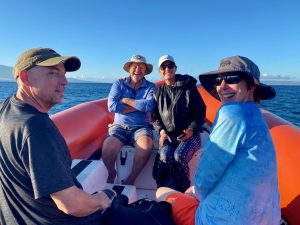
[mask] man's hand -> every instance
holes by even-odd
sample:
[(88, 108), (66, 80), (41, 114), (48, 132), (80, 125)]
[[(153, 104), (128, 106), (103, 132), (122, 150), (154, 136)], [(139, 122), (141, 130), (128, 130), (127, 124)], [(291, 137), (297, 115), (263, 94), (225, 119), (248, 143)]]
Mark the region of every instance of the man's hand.
[(100, 200), (98, 201), (102, 203), (102, 209), (104, 209), (109, 208), (111, 204), (113, 199), (112, 199), (104, 192), (102, 191), (94, 195)]
[(134, 102), (135, 100), (131, 98), (121, 98), (120, 101), (121, 102), (128, 105), (132, 107), (134, 107)]

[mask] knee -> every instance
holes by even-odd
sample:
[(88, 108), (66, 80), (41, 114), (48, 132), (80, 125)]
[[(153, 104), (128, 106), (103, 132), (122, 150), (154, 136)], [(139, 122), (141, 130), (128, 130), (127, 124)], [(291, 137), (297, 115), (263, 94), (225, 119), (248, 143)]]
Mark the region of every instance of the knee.
[(183, 155), (184, 154), (181, 154), (177, 152), (174, 153), (174, 158), (176, 162), (181, 162), (185, 161), (185, 159)]
[(174, 150), (171, 146), (167, 145), (166, 145), (162, 147), (159, 151), (160, 160), (166, 163), (167, 162), (173, 162), (174, 160)]
[(116, 138), (112, 137), (108, 137), (104, 142), (103, 144), (102, 151), (102, 157), (105, 158), (115, 157), (120, 151), (122, 146), (122, 143)]
[(153, 139), (151, 137), (144, 135), (140, 137), (139, 137), (135, 144), (136, 146), (136, 148), (140, 149), (147, 152), (152, 151), (153, 147)]
[(169, 195), (170, 196), (172, 194), (179, 193), (179, 192), (173, 189), (166, 187), (161, 187), (159, 188), (158, 188), (155, 194), (155, 197), (156, 201), (166, 201)]
[(159, 160), (162, 162), (166, 163), (167, 159), (167, 156), (165, 152), (160, 152), (159, 155)]
[(187, 156), (183, 153), (185, 152), (176, 152), (175, 150), (174, 154), (174, 158), (175, 162), (178, 162), (183, 163), (187, 162)]
[(148, 138), (148, 141), (144, 142), (136, 142), (135, 147), (137, 151), (137, 155), (138, 154), (145, 157), (150, 157), (151, 154), (153, 149), (153, 142), (151, 138)]

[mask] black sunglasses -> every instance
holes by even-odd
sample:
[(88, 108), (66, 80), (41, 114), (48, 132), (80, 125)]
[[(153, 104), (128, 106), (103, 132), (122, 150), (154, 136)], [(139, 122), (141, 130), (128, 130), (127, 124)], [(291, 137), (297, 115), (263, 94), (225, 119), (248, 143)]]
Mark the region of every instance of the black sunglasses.
[(215, 87), (216, 86), (222, 85), (221, 84), (223, 80), (227, 83), (225, 84), (238, 84), (243, 78), (239, 75), (222, 75), (217, 77), (216, 76), (214, 83)]
[(172, 69), (176, 67), (174, 64), (169, 64), (165, 65), (161, 65), (160, 68), (163, 70), (167, 69), (165, 68)]

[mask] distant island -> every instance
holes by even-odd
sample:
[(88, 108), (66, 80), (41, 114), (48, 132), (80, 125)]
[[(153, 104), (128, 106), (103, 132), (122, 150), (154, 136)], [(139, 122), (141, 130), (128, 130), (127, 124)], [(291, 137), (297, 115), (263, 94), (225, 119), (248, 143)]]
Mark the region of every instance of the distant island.
[[(9, 66), (0, 65), (0, 82), (15, 82), (15, 81), (12, 74), (13, 68)], [(83, 80), (72, 78), (67, 77), (68, 82), (75, 83), (95, 83), (92, 81)]]
[[(287, 85), (300, 86), (300, 80), (290, 79), (286, 79), (283, 77), (280, 78), (282, 79), (276, 79), (276, 77), (269, 79), (266, 77), (262, 77), (261, 80), (261, 82), (266, 84), (273, 85)], [(9, 66), (0, 65), (0, 82), (13, 82), (15, 81), (13, 77), (12, 72), (13, 68)], [(73, 83), (103, 83), (103, 81), (91, 80), (84, 80), (73, 78), (67, 77), (68, 82)]]

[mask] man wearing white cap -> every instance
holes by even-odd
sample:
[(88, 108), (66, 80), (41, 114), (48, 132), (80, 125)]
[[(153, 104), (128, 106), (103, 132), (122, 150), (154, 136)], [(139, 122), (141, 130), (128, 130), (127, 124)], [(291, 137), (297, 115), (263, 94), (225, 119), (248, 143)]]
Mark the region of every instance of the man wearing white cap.
[(105, 139), (102, 150), (102, 159), (108, 170), (109, 174), (107, 182), (114, 183), (116, 175), (115, 164), (117, 156), (122, 146), (127, 144), (134, 145), (137, 151), (134, 159), (132, 171), (128, 177), (123, 183), (133, 185), (139, 173), (143, 168), (149, 159), (153, 146), (153, 138), (150, 112), (152, 112), (154, 107), (153, 90), (156, 85), (144, 79), (144, 76), (152, 72), (153, 66), (147, 63), (145, 57), (138, 55), (134, 55), (130, 60), (124, 64), (123, 69), (130, 74), (127, 78), (119, 79), (113, 84), (108, 97), (108, 110), (115, 113), (114, 123), (109, 125), (108, 133), (108, 137)]

